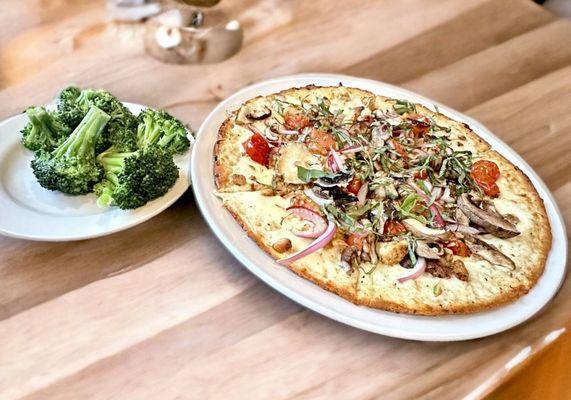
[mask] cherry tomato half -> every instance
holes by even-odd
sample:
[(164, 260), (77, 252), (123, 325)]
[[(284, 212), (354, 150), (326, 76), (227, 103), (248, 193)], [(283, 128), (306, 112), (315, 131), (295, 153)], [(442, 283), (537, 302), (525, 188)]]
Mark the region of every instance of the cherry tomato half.
[(393, 139), (389, 139), (389, 143), (394, 149), (402, 158), (405, 162), (406, 164), (408, 161), (408, 154), (404, 147), (397, 141)]
[(298, 111), (293, 110), (289, 110), (285, 112), (284, 118), (285, 124), (288, 129), (300, 130), (311, 125), (310, 119), (302, 113)]
[(248, 140), (243, 143), (244, 150), (252, 160), (267, 167), (269, 163), (270, 147), (266, 140), (258, 133), (254, 133)]
[(418, 138), (423, 136), (430, 130), (431, 124), (427, 117), (421, 116), (415, 116), (415, 118), (413, 119), (409, 119), (409, 121), (412, 127), (412, 132), (414, 136)]
[(383, 232), (384, 234), (399, 235), (406, 233), (407, 231), (404, 225), (398, 221), (396, 220), (387, 220), (384, 225), (384, 229)]
[(324, 131), (313, 129), (312, 130), (307, 139), (308, 149), (314, 153), (322, 155), (327, 155), (331, 149), (337, 150), (337, 144), (335, 140), (332, 135)]
[(500, 193), (498, 185), (494, 182), (490, 183), (484, 182), (479, 182), (477, 181), (478, 184), (482, 189), (485, 194), (491, 197), (497, 197)]
[(450, 241), (443, 246), (451, 250), (454, 255), (462, 256), (463, 257), (467, 257), (471, 255), (471, 252), (468, 247), (463, 241), (455, 239), (455, 240)]
[(471, 175), (474, 180), (483, 190), (485, 194), (490, 196), (495, 197), (499, 195), (499, 188), (495, 182), (499, 178), (500, 174), (499, 168), (497, 164), (491, 161), (487, 160), (479, 160), (472, 165), (471, 171)]
[(360, 179), (354, 178), (348, 183), (347, 189), (349, 192), (355, 195), (357, 195), (363, 183)]
[(416, 179), (424, 180), (428, 178), (428, 175), (427, 170), (423, 169), (414, 172), (413, 177)]

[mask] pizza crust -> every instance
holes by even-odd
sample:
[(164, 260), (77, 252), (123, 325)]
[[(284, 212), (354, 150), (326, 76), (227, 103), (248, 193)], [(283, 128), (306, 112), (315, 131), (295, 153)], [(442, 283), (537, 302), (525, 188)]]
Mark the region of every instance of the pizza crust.
[[(502, 173), (497, 183), (503, 196), (493, 202), (500, 213), (516, 212), (520, 220), (517, 226), (522, 234), (508, 240), (482, 234), (482, 239), (496, 246), (516, 261), (517, 268), (514, 272), (472, 257), (463, 259), (471, 278), (467, 283), (456, 278), (442, 279), (425, 274), (414, 280), (398, 283), (395, 279), (406, 271), (398, 265), (370, 264), (348, 274), (339, 265), (339, 255), (343, 247), (335, 241), (325, 248), (288, 266), (293, 272), (356, 304), (390, 311), (426, 315), (436, 315), (456, 313), (471, 313), (497, 307), (515, 300), (529, 292), (542, 274), (551, 245), (551, 230), (543, 202), (527, 176), (523, 172), (494, 150), (465, 124), (416, 104), (417, 112), (430, 117), (440, 125), (451, 128), (452, 147), (456, 150), (470, 150), (476, 153), (473, 157), (490, 159), (498, 164)], [(221, 126), (214, 152), (214, 173), (218, 189), (224, 205), (252, 239), (267, 253), (277, 260), (286, 256), (271, 248), (275, 233), (290, 238), (298, 247), (309, 244), (311, 240), (299, 238), (282, 228), (269, 232), (263, 225), (268, 220), (267, 201), (277, 203), (286, 200), (276, 195), (261, 202), (260, 183), (264, 184), (273, 177), (273, 170), (262, 166), (251, 168), (249, 158), (241, 150), (241, 144), (250, 134), (236, 122), (236, 115), (253, 101), (260, 102), (260, 97), (247, 102)], [(359, 89), (340, 87), (321, 87), (310, 86), (303, 88), (292, 88), (267, 97), (269, 102), (277, 96), (293, 102), (298, 99), (309, 101), (317, 95), (339, 98), (354, 104), (374, 103), (375, 107), (390, 107), (394, 101)], [(232, 176), (252, 170), (245, 182), (235, 182)], [(283, 215), (278, 213), (271, 218), (283, 218), (288, 204), (282, 207)]]

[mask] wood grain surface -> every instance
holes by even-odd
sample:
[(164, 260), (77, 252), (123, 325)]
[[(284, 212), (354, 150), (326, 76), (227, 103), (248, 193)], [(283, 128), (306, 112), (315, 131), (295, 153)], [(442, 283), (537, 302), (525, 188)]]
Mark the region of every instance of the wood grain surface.
[[(568, 281), (545, 312), (513, 330), (488, 338), (458, 343), (423, 343), (386, 338), (344, 326), (298, 306), (257, 280), (236, 262), (207, 228), (189, 191), (168, 210), (138, 227), (103, 238), (70, 243), (39, 243), (0, 237), (0, 399), (122, 399), (239, 398), (252, 399), (321, 398), (448, 399), (484, 397), (554, 342), (546, 352), (571, 349), (556, 343), (571, 326), (571, 285)], [(196, 66), (165, 65), (145, 55), (142, 49), (143, 26), (110, 23), (102, 1), (25, 0), (0, 2), (0, 118), (16, 114), (29, 105), (48, 103), (60, 87), (70, 83), (106, 88), (123, 100), (164, 108), (196, 128), (218, 101), (251, 82), (291, 73), (326, 72), (350, 74), (393, 83), (436, 99), (481, 121), (529, 162), (552, 190), (570, 228), (571, 210), (571, 23), (558, 19), (528, 0), (382, 0), (338, 1), (223, 0), (217, 8), (240, 20), (245, 30), (244, 47), (236, 56), (220, 64)], [(530, 379), (518, 398), (540, 394)], [(554, 400), (564, 392), (550, 391)]]

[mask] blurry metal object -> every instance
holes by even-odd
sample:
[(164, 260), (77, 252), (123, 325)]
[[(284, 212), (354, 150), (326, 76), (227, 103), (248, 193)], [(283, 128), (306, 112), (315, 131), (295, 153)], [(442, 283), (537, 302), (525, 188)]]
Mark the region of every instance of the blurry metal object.
[(161, 11), (161, 6), (158, 2), (154, 2), (145, 0), (107, 0), (107, 8), (112, 19), (116, 21), (129, 22), (136, 22), (157, 14)]
[(211, 7), (219, 3), (220, 0), (176, 0), (177, 2), (192, 6), (201, 7)]
[(240, 23), (236, 20), (229, 21), (226, 15), (218, 10), (210, 10), (204, 14), (200, 9), (183, 7), (168, 10), (149, 20), (146, 26), (145, 41), (145, 49), (152, 56), (164, 62), (171, 63), (214, 63), (222, 61), (232, 56), (240, 49), (243, 39), (243, 31)]

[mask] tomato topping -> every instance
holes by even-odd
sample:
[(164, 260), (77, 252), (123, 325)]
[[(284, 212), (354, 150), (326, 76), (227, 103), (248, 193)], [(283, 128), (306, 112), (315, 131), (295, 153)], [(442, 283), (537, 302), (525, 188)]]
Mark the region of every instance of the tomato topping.
[(428, 175), (427, 170), (423, 169), (414, 172), (413, 176), (415, 179), (419, 179), (423, 180), (428, 178)]
[(393, 139), (391, 139), (387, 142), (389, 142), (397, 153), (402, 157), (406, 164), (407, 161), (408, 163), (408, 154), (407, 152), (401, 144), (397, 141)]
[(448, 242), (443, 246), (451, 250), (454, 255), (462, 256), (463, 257), (467, 257), (471, 255), (471, 252), (467, 245), (462, 241), (457, 239), (455, 239)]
[(418, 138), (423, 136), (425, 134), (430, 130), (431, 124), (427, 117), (421, 116), (417, 116), (413, 119), (409, 119), (410, 124), (411, 123), (413, 135)]
[(491, 161), (485, 160), (479, 160), (472, 165), (471, 171), (471, 175), (474, 180), (483, 190), (486, 195), (493, 197), (499, 196), (499, 188), (495, 182), (499, 178), (500, 174), (499, 168), (497, 164)]
[(243, 143), (244, 150), (252, 160), (267, 167), (269, 163), (270, 147), (265, 138), (258, 133), (254, 133), (248, 140)]
[(285, 124), (288, 129), (300, 130), (311, 125), (310, 119), (302, 113), (294, 110), (289, 110), (285, 112), (284, 118)]
[(348, 183), (347, 189), (349, 192), (355, 195), (357, 195), (363, 183), (360, 179), (354, 178)]
[(497, 197), (500, 193), (498, 185), (495, 183), (477, 182), (478, 184), (482, 189), (485, 194), (491, 197)]
[(384, 225), (384, 229), (383, 232), (384, 234), (399, 235), (406, 233), (407, 231), (404, 225), (398, 221), (396, 220), (387, 220)]
[(351, 234), (350, 234), (346, 241), (349, 246), (357, 247), (360, 251), (363, 247), (364, 239), (367, 236), (359, 233), (353, 233)]
[(307, 140), (308, 148), (313, 152), (324, 156), (328, 154), (331, 149), (337, 150), (337, 144), (335, 140), (332, 135), (324, 131), (313, 129), (312, 130)]

